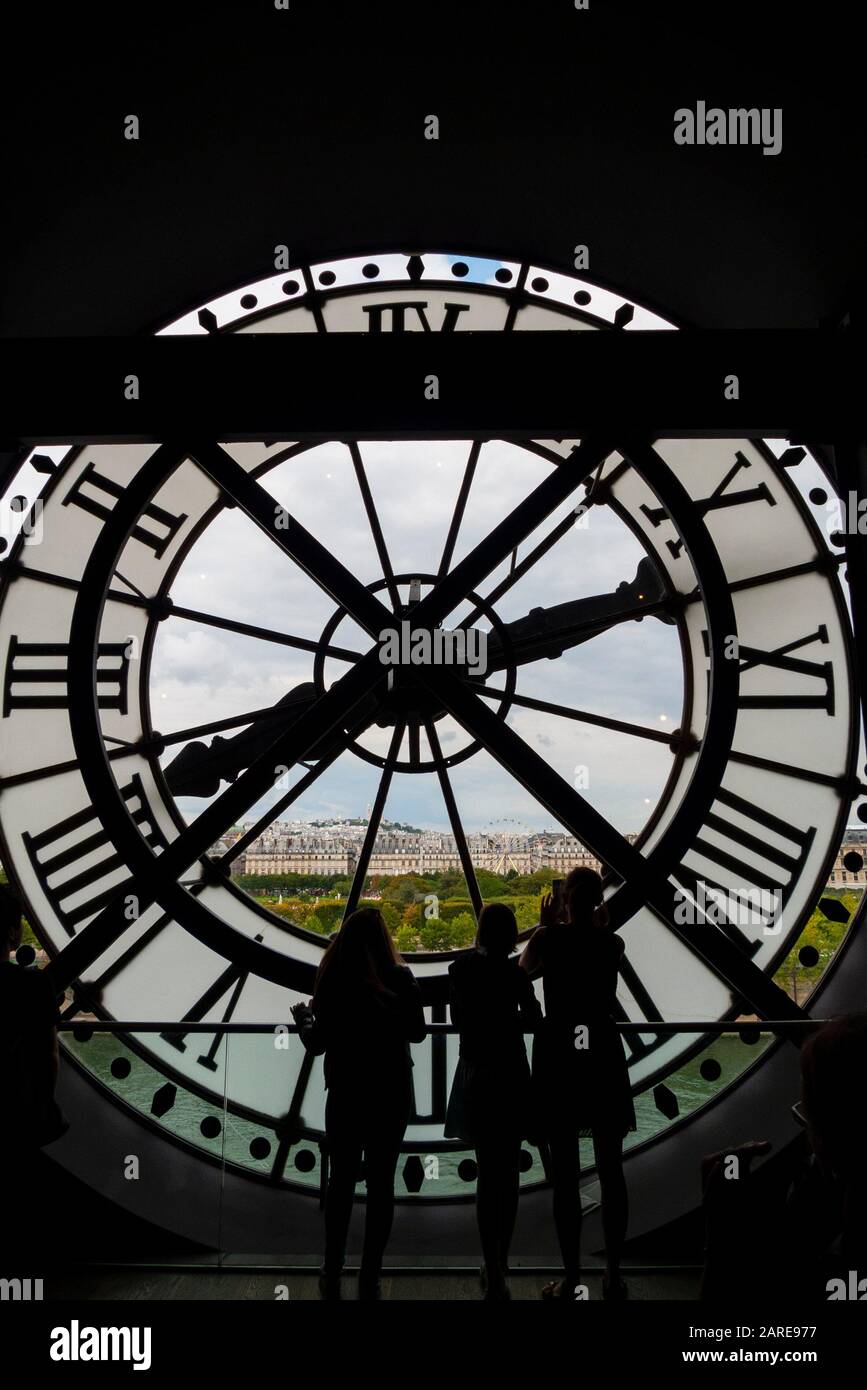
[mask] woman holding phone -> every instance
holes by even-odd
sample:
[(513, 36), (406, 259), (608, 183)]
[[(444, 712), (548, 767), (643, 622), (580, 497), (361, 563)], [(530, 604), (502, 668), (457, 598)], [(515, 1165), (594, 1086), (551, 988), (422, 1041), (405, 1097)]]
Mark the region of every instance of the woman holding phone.
[(531, 978), (542, 977), (546, 1021), (534, 1052), (533, 1073), (543, 1134), (549, 1144), (554, 1217), (566, 1278), (543, 1289), (543, 1297), (573, 1297), (581, 1279), (580, 1137), (592, 1135), (601, 1191), (607, 1267), (602, 1286), (605, 1299), (624, 1299), (628, 1292), (620, 1276), (620, 1258), (628, 1221), (628, 1200), (622, 1165), (622, 1144), (625, 1134), (636, 1127), (625, 1055), (615, 1020), (617, 976), (625, 944), (610, 928), (599, 874), (588, 868), (575, 868), (563, 883), (562, 908), (551, 895), (543, 899), (540, 925), (526, 946), (520, 962)]

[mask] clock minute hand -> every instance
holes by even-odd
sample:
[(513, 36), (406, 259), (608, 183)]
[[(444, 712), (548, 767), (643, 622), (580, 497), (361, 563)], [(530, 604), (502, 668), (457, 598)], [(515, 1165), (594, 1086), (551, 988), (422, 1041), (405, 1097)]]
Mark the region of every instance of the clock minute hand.
[(665, 588), (652, 562), (645, 556), (639, 563), (635, 578), (621, 583), (614, 592), (591, 596), (546, 608), (538, 607), (522, 618), (503, 625), (507, 640), (503, 642), (496, 630), (487, 633), (487, 671), (496, 670), (512, 664), (522, 664), (546, 657), (551, 659), (624, 621), (641, 620), (644, 606), (649, 614), (668, 624), (676, 620), (667, 608)]

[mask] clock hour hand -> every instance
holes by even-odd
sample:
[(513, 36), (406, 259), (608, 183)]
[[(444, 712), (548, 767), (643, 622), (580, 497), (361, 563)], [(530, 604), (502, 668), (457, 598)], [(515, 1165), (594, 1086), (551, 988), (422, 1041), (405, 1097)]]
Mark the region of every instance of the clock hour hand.
[[(312, 706), (318, 696), (313, 682), (305, 682), (295, 687), (278, 701), (273, 710), (233, 737), (215, 736), (209, 744), (199, 741), (188, 743), (164, 770), (167, 784), (174, 795), (212, 797), (218, 792), (222, 781), (231, 782), (267, 750), (280, 734)], [(333, 744), (333, 734), (311, 748), (306, 756), (314, 761), (323, 756)]]
[(592, 596), (545, 608), (539, 607), (514, 622), (503, 624), (509, 642), (504, 644), (496, 630), (487, 633), (487, 671), (496, 670), (512, 664), (523, 664), (545, 657), (552, 659), (625, 620), (641, 620), (640, 608), (645, 604), (655, 617), (668, 624), (676, 621), (671, 613), (657, 607), (666, 597), (661, 579), (649, 558), (645, 557), (639, 562), (635, 578), (621, 583), (614, 592)]

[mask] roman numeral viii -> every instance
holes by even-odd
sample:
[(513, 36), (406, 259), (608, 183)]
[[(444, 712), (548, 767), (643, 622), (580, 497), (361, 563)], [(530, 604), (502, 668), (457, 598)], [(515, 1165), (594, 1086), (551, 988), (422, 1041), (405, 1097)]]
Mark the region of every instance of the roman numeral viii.
[[(117, 878), (117, 872), (124, 867), (124, 860), (115, 850), (109, 835), (90, 806), (61, 820), (35, 836), (26, 831), (22, 838), (39, 883), (68, 934), (73, 937), (77, 928), (127, 889), (134, 889), (132, 876)], [(135, 774), (120, 791), (129, 811), (147, 843), (153, 848), (164, 848), (166, 842), (147, 804), (139, 775)]]

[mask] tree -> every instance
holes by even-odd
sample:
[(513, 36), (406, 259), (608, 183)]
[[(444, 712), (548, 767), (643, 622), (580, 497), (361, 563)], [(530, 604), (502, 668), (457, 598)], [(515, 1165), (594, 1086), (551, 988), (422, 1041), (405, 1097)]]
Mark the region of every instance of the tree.
[(397, 950), (401, 953), (412, 952), (418, 950), (418, 942), (416, 932), (414, 928), (410, 923), (402, 922), (395, 932), (395, 943)]
[(410, 927), (414, 932), (418, 932), (425, 921), (421, 904), (416, 902), (412, 902), (405, 905), (401, 914), (401, 924)]
[(476, 931), (476, 921), (470, 912), (465, 911), (448, 918), (433, 918), (426, 920), (419, 930), (418, 935), (422, 948), (428, 951), (443, 951), (461, 949), (472, 944)]
[[(378, 906), (388, 929), (391, 934), (395, 935), (402, 921), (402, 917), (398, 907), (395, 904), (385, 901), (379, 904), (368, 904), (371, 906)], [(363, 903), (360, 905), (368, 905)]]
[(424, 877), (414, 874), (392, 876), (381, 889), (384, 900), (405, 904), (412, 902), (432, 891), (429, 883)]
[(477, 924), (473, 915), (469, 912), (464, 912), (452, 918), (448, 925), (450, 938), (450, 949), (458, 949), (470, 946), (474, 941), (477, 929)]
[[(775, 981), (801, 1004), (819, 981), (836, 952), (848, 929), (849, 923), (832, 921), (817, 907), (797, 941), (775, 973)], [(851, 918), (860, 899), (860, 895), (844, 890), (830, 890), (824, 892), (822, 896), (840, 899), (848, 910)], [(806, 947), (813, 948), (819, 957), (814, 964), (803, 965), (800, 960), (800, 951)]]
[(317, 905), (315, 914), (322, 924), (322, 930), (329, 933), (339, 927), (342, 919), (345, 905), (341, 902), (325, 901), (320, 900)]
[(503, 877), (485, 869), (479, 868), (476, 872), (476, 880), (483, 899), (495, 898), (502, 894), (504, 886), (504, 881)]

